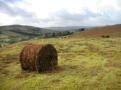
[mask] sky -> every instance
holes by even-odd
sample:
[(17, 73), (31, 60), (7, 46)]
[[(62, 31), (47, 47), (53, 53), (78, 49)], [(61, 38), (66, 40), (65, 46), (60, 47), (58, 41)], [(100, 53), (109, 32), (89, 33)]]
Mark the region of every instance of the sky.
[(121, 24), (121, 0), (0, 0), (0, 26), (5, 25), (12, 25), (17, 24), (24, 25), (28, 25), (40, 27), (53, 27), (76, 26), (101, 26), (106, 25)]

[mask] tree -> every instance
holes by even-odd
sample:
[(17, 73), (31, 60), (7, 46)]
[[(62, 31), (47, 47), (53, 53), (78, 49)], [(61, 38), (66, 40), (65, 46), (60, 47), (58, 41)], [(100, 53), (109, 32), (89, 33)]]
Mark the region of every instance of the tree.
[(2, 34), (2, 31), (0, 31), (0, 34)]
[(57, 35), (54, 33), (52, 33), (52, 37), (55, 37)]
[(85, 29), (86, 28), (82, 28), (77, 31), (84, 31)]

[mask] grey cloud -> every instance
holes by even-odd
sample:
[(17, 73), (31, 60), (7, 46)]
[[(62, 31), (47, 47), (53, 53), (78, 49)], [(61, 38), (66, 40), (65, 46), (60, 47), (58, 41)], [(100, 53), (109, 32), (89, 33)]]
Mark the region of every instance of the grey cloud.
[(116, 10), (112, 8), (107, 9), (103, 10), (105, 9), (100, 10), (100, 12), (95, 13), (90, 10), (91, 9), (85, 8), (84, 11), (84, 13), (77, 13), (79, 14), (75, 13), (71, 13), (66, 10), (62, 10), (55, 13), (51, 15), (51, 17), (47, 19), (42, 20), (45, 22), (51, 23), (52, 21), (53, 23), (54, 24), (58, 26), (63, 25), (61, 26), (68, 25), (74, 25), (72, 26), (77, 25), (101, 25), (112, 24), (116, 24), (121, 23), (121, 13), (120, 11), (116, 11)]
[(7, 3), (14, 3), (22, 1), (23, 0), (0, 0)]
[(34, 15), (30, 12), (28, 12), (20, 8), (16, 7), (11, 7), (9, 4), (2, 1), (0, 1), (0, 12), (1, 12), (14, 17), (16, 16), (27, 17), (33, 17)]
[[(10, 3), (14, 2), (15, 4), (14, 0), (12, 0), (12, 1), (8, 3), (9, 2), (4, 2), (9, 0), (4, 0), (6, 1), (0, 1), (0, 13), (3, 13), (9, 16), (11, 17), (9, 18), (13, 18), (13, 22), (10, 24), (19, 24), (30, 25), (41, 26), (39, 25), (43, 23), (39, 21), (41, 20), (37, 18), (36, 19), (36, 14), (32, 12), (29, 12), (21, 8), (15, 6), (13, 7), (10, 6)], [(4, 21), (3, 23), (0, 23), (0, 25), (4, 25)], [(20, 18), (15, 18), (18, 16), (22, 17)]]
[[(113, 24), (117, 24), (121, 23), (121, 7), (119, 11), (114, 8), (103, 8), (99, 9), (99, 11), (95, 13), (90, 10), (89, 8), (85, 8), (83, 9), (84, 13), (71, 13), (67, 10), (64, 9), (54, 13), (51, 13), (49, 17), (45, 19), (41, 19), (36, 17), (36, 13), (29, 12), (21, 8), (17, 7), (12, 7), (8, 4), (14, 2), (14, 0), (6, 0), (4, 1), (0, 1), (0, 12), (4, 13), (14, 18), (14, 17), (19, 16), (21, 16), (21, 19), (16, 19), (14, 22), (14, 24), (22, 24), (33, 25), (40, 26), (44, 25), (44, 27), (47, 26), (69, 26), (73, 25), (71, 26), (82, 25), (100, 25)], [(6, 3), (5, 1), (6, 1), (10, 3)], [(20, 0), (15, 0), (18, 1)], [(10, 2), (8, 1), (12, 1)], [(121, 5), (121, 2), (120, 3)]]
[[(32, 13), (34, 12), (29, 12), (21, 8), (17, 7), (11, 7), (9, 4), (9, 3), (4, 2), (9, 0), (4, 0), (6, 1), (0, 1), (0, 12), (8, 15), (9, 16), (11, 17), (9, 18), (13, 18), (19, 16), (22, 18), (20, 19), (16, 19), (13, 24), (24, 24), (22, 23), (30, 25), (28, 24), (31, 24), (32, 26), (32, 22), (34, 24), (35, 23), (39, 23), (39, 19), (37, 17), (36, 19), (36, 14)], [(13, 1), (13, 0), (10, 2), (12, 3)]]
[(100, 14), (94, 13), (87, 9), (84, 9), (84, 13), (74, 14), (71, 13), (65, 10), (63, 11), (61, 11), (55, 15), (58, 15), (56, 16), (62, 19), (68, 21), (66, 20), (73, 21), (77, 21), (82, 20), (80, 21), (86, 20), (90, 18), (100, 16)]
[(102, 15), (98, 13), (94, 13), (87, 9), (84, 9), (84, 12), (86, 13), (79, 13), (77, 14), (76, 12), (76, 14), (68, 12), (67, 10), (62, 10), (55, 13), (51, 14), (49, 18), (45, 19), (43, 19), (41, 20), (46, 22), (59, 20), (64, 21), (82, 21), (90, 19), (88, 18), (92, 18), (97, 17)]
[(121, 11), (116, 10), (112, 8), (108, 8), (110, 9), (103, 9), (102, 12), (102, 17), (101, 17), (103, 21), (104, 19), (104, 24), (106, 22), (110, 24), (111, 23), (115, 23), (113, 24), (120, 23), (121, 23)]
[(52, 14), (51, 17), (50, 17), (47, 19), (42, 19), (41, 21), (45, 22), (49, 24), (49, 23), (54, 22), (52, 23), (58, 26), (62, 26), (60, 25), (64, 26), (68, 25), (67, 26), (73, 25), (71, 26), (78, 25), (87, 25), (88, 23), (88, 26), (90, 22), (91, 24), (89, 25), (92, 25), (93, 21), (89, 19), (94, 18), (96, 18), (104, 16), (100, 13), (95, 13), (86, 8), (84, 9), (84, 13), (71, 13), (66, 10), (62, 10)]

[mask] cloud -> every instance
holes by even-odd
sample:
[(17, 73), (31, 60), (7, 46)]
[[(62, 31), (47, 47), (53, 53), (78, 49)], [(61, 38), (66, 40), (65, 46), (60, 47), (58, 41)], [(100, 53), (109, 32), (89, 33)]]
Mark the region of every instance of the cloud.
[(0, 1), (0, 11), (1, 13), (5, 13), (11, 16), (15, 17), (15, 16), (28, 17), (32, 17), (33, 15), (33, 14), (18, 7), (11, 6), (8, 4), (4, 2)]
[[(59, 0), (61, 1), (55, 0), (1, 0), (0, 3), (0, 16), (1, 18), (0, 25), (16, 24), (20, 24), (37, 26), (41, 27), (54, 26), (76, 26), (81, 25), (90, 26), (101, 25), (120, 24), (121, 22), (121, 1), (119, 0), (112, 0), (108, 1), (104, 0), (70, 0)], [(7, 20), (8, 18), (8, 22)], [(7, 21), (4, 21), (5, 20)]]
[(49, 25), (51, 23), (52, 26), (92, 26), (107, 25), (121, 23), (121, 12), (119, 11), (118, 11), (111, 9), (99, 10), (101, 11), (96, 13), (91, 11), (90, 9), (86, 8), (84, 10), (83, 8), (83, 13), (71, 13), (67, 10), (62, 10), (52, 14), (52, 15), (49, 16), (51, 17), (44, 19), (42, 19), (40, 20), (46, 23), (46, 25)]
[(56, 14), (57, 16), (58, 17), (64, 20), (71, 21), (80, 21), (81, 19), (81, 21), (94, 17), (100, 16), (100, 14), (92, 12), (88, 9), (84, 9), (83, 13), (71, 13), (66, 10), (60, 11)]
[(22, 1), (23, 0), (0, 0), (7, 3), (14, 3)]
[(76, 25), (84, 25), (85, 23), (83, 22), (88, 22), (90, 18), (95, 18), (101, 16), (99, 15), (101, 14), (92, 12), (88, 9), (84, 9), (83, 13), (70, 13), (70, 12), (66, 10), (62, 10), (52, 14), (49, 18), (43, 19), (42, 20), (42, 21), (47, 22), (49, 23), (47, 24), (54, 22), (52, 23), (57, 25), (55, 26), (60, 26), (73, 25), (71, 26)]
[[(39, 23), (37, 18), (34, 18), (37, 16), (32, 12), (30, 12), (23, 9), (15, 6), (12, 6), (8, 3), (11, 3), (15, 1), (13, 0), (11, 2), (9, 0), (5, 0), (5, 1), (9, 1), (9, 2), (5, 3), (7, 2), (0, 1), (0, 11), (1, 15), (0, 13), (1, 18), (5, 19), (8, 18), (6, 19), (10, 18), (12, 18), (8, 20), (13, 20), (9, 23), (12, 24), (27, 24), (28, 22), (28, 26), (30, 22), (31, 24), (37, 22), (35, 23)], [(4, 21), (3, 24), (2, 23), (3, 22), (0, 22), (2, 26), (3, 25), (5, 25), (7, 22), (7, 25), (9, 21), (6, 21), (2, 20)]]

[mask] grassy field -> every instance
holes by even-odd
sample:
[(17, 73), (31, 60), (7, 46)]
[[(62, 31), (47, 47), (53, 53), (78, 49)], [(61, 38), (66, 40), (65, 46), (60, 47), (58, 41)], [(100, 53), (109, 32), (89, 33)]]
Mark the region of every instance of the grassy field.
[[(121, 90), (121, 38), (119, 37), (116, 37), (112, 38), (59, 38), (45, 39), (33, 40), (21, 42), (14, 44), (1, 48), (0, 49), (0, 90)], [(58, 52), (58, 62), (59, 64), (57, 69), (55, 70), (41, 73), (31, 72), (26, 72), (22, 71), (20, 66), (19, 59), (19, 55), (21, 51), (21, 50), (24, 46), (30, 44), (28, 43), (42, 44), (49, 43), (53, 44), (56, 48)]]

